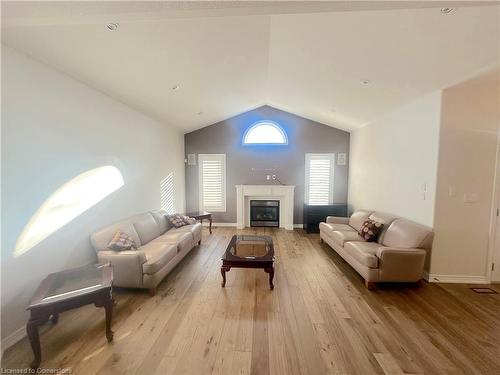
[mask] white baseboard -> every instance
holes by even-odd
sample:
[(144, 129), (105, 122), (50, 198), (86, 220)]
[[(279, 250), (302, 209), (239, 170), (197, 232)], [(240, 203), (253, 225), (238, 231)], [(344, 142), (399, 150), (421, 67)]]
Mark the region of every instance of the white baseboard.
[(18, 342), (22, 339), (27, 335), (25, 326), (23, 326), (18, 329), (8, 336), (1, 341), (1, 354), (3, 355), (4, 351)]
[(424, 270), (423, 273), (423, 277), (426, 281), (430, 282), (429, 278), (429, 274), (428, 271)]
[(489, 284), (489, 282), (485, 276), (458, 275), (448, 275), (430, 274), (424, 271), (424, 278), (428, 281), (434, 283), (451, 283), (474, 284)]
[(293, 226), (294, 228), (303, 229), (303, 224), (294, 224)]
[[(214, 227), (236, 227), (236, 223), (219, 223), (213, 222), (212, 225)], [(203, 224), (204, 227), (208, 227), (209, 225), (209, 223), (204, 221)]]

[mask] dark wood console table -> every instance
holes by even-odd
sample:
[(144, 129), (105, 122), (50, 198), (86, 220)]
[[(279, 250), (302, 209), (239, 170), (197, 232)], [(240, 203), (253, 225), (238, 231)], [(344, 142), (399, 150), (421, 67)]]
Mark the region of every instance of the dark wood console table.
[(39, 368), (41, 361), (41, 348), (38, 327), (50, 320), (54, 324), (58, 323), (59, 313), (88, 304), (93, 304), (97, 307), (104, 307), (106, 322), (106, 336), (109, 343), (113, 340), (113, 333), (111, 329), (112, 309), (114, 303), (112, 293), (113, 272), (110, 264), (101, 265), (95, 264), (50, 274), (42, 281), (35, 293), (27, 309), (30, 313), (30, 318), (27, 324), (27, 334), (34, 353), (34, 359), (30, 366), (34, 369)]
[(197, 211), (193, 212), (189, 212), (184, 215), (195, 219), (200, 221), (200, 223), (202, 223), (204, 218), (209, 220), (209, 233), (212, 234), (212, 214), (208, 212), (204, 211)]

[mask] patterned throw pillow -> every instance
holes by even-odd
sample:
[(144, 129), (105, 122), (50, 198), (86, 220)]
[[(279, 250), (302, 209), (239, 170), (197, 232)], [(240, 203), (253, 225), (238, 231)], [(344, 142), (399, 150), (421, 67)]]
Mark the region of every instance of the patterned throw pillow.
[(121, 251), (133, 249), (137, 249), (137, 245), (135, 241), (131, 236), (126, 233), (119, 231), (114, 235), (114, 236), (111, 241), (108, 245), (108, 248), (117, 251)]
[(358, 233), (365, 241), (370, 242), (375, 242), (378, 238), (382, 230), (383, 224), (370, 219), (367, 219), (362, 225), (358, 232)]
[(179, 228), (183, 226), (192, 224), (190, 218), (186, 216), (178, 214), (173, 214), (171, 215), (167, 215), (167, 218), (172, 224), (175, 228)]

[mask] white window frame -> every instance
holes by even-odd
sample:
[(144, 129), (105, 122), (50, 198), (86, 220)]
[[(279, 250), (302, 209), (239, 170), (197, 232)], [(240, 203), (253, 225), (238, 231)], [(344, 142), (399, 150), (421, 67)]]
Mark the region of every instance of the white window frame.
[(335, 157), (335, 153), (306, 153), (305, 156), (305, 203), (310, 204), (309, 200), (310, 184), (310, 164), (311, 160), (316, 159), (330, 159), (330, 183), (328, 197), (328, 204), (333, 204), (334, 185), (335, 181), (334, 179)]
[[(198, 154), (198, 164), (199, 192), (199, 209), (211, 212), (226, 212), (226, 154)], [(222, 162), (222, 207), (204, 207), (203, 196), (203, 160), (214, 160)]]

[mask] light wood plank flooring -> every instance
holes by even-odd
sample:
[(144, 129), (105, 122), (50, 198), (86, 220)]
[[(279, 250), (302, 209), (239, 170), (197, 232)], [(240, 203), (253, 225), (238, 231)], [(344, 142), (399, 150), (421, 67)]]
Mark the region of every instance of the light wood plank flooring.
[[(357, 374), (500, 374), (500, 295), (482, 295), (472, 292), (467, 285), (384, 285), (371, 292), (366, 290), (360, 277), (325, 244), (320, 244), (318, 235), (306, 235), (300, 229), (292, 232), (273, 229), (249, 229), (238, 232), (268, 234), (273, 235), (277, 256), (274, 292), (269, 290), (267, 274), (260, 270), (232, 269), (228, 274), (227, 288), (221, 289), (220, 258), (231, 236), (237, 231), (233, 228), (215, 228), (213, 236), (204, 231), (202, 246), (194, 249), (160, 285), (156, 297), (151, 297), (144, 291), (117, 289), (115, 293), (117, 303), (113, 320), (115, 342), (107, 344), (104, 333), (104, 315), (103, 310), (88, 306), (62, 314), (57, 325), (46, 325), (41, 329), (42, 367), (71, 368), (73, 374)], [(3, 368), (24, 368), (31, 362), (32, 354), (26, 338), (5, 352), (2, 362)]]

